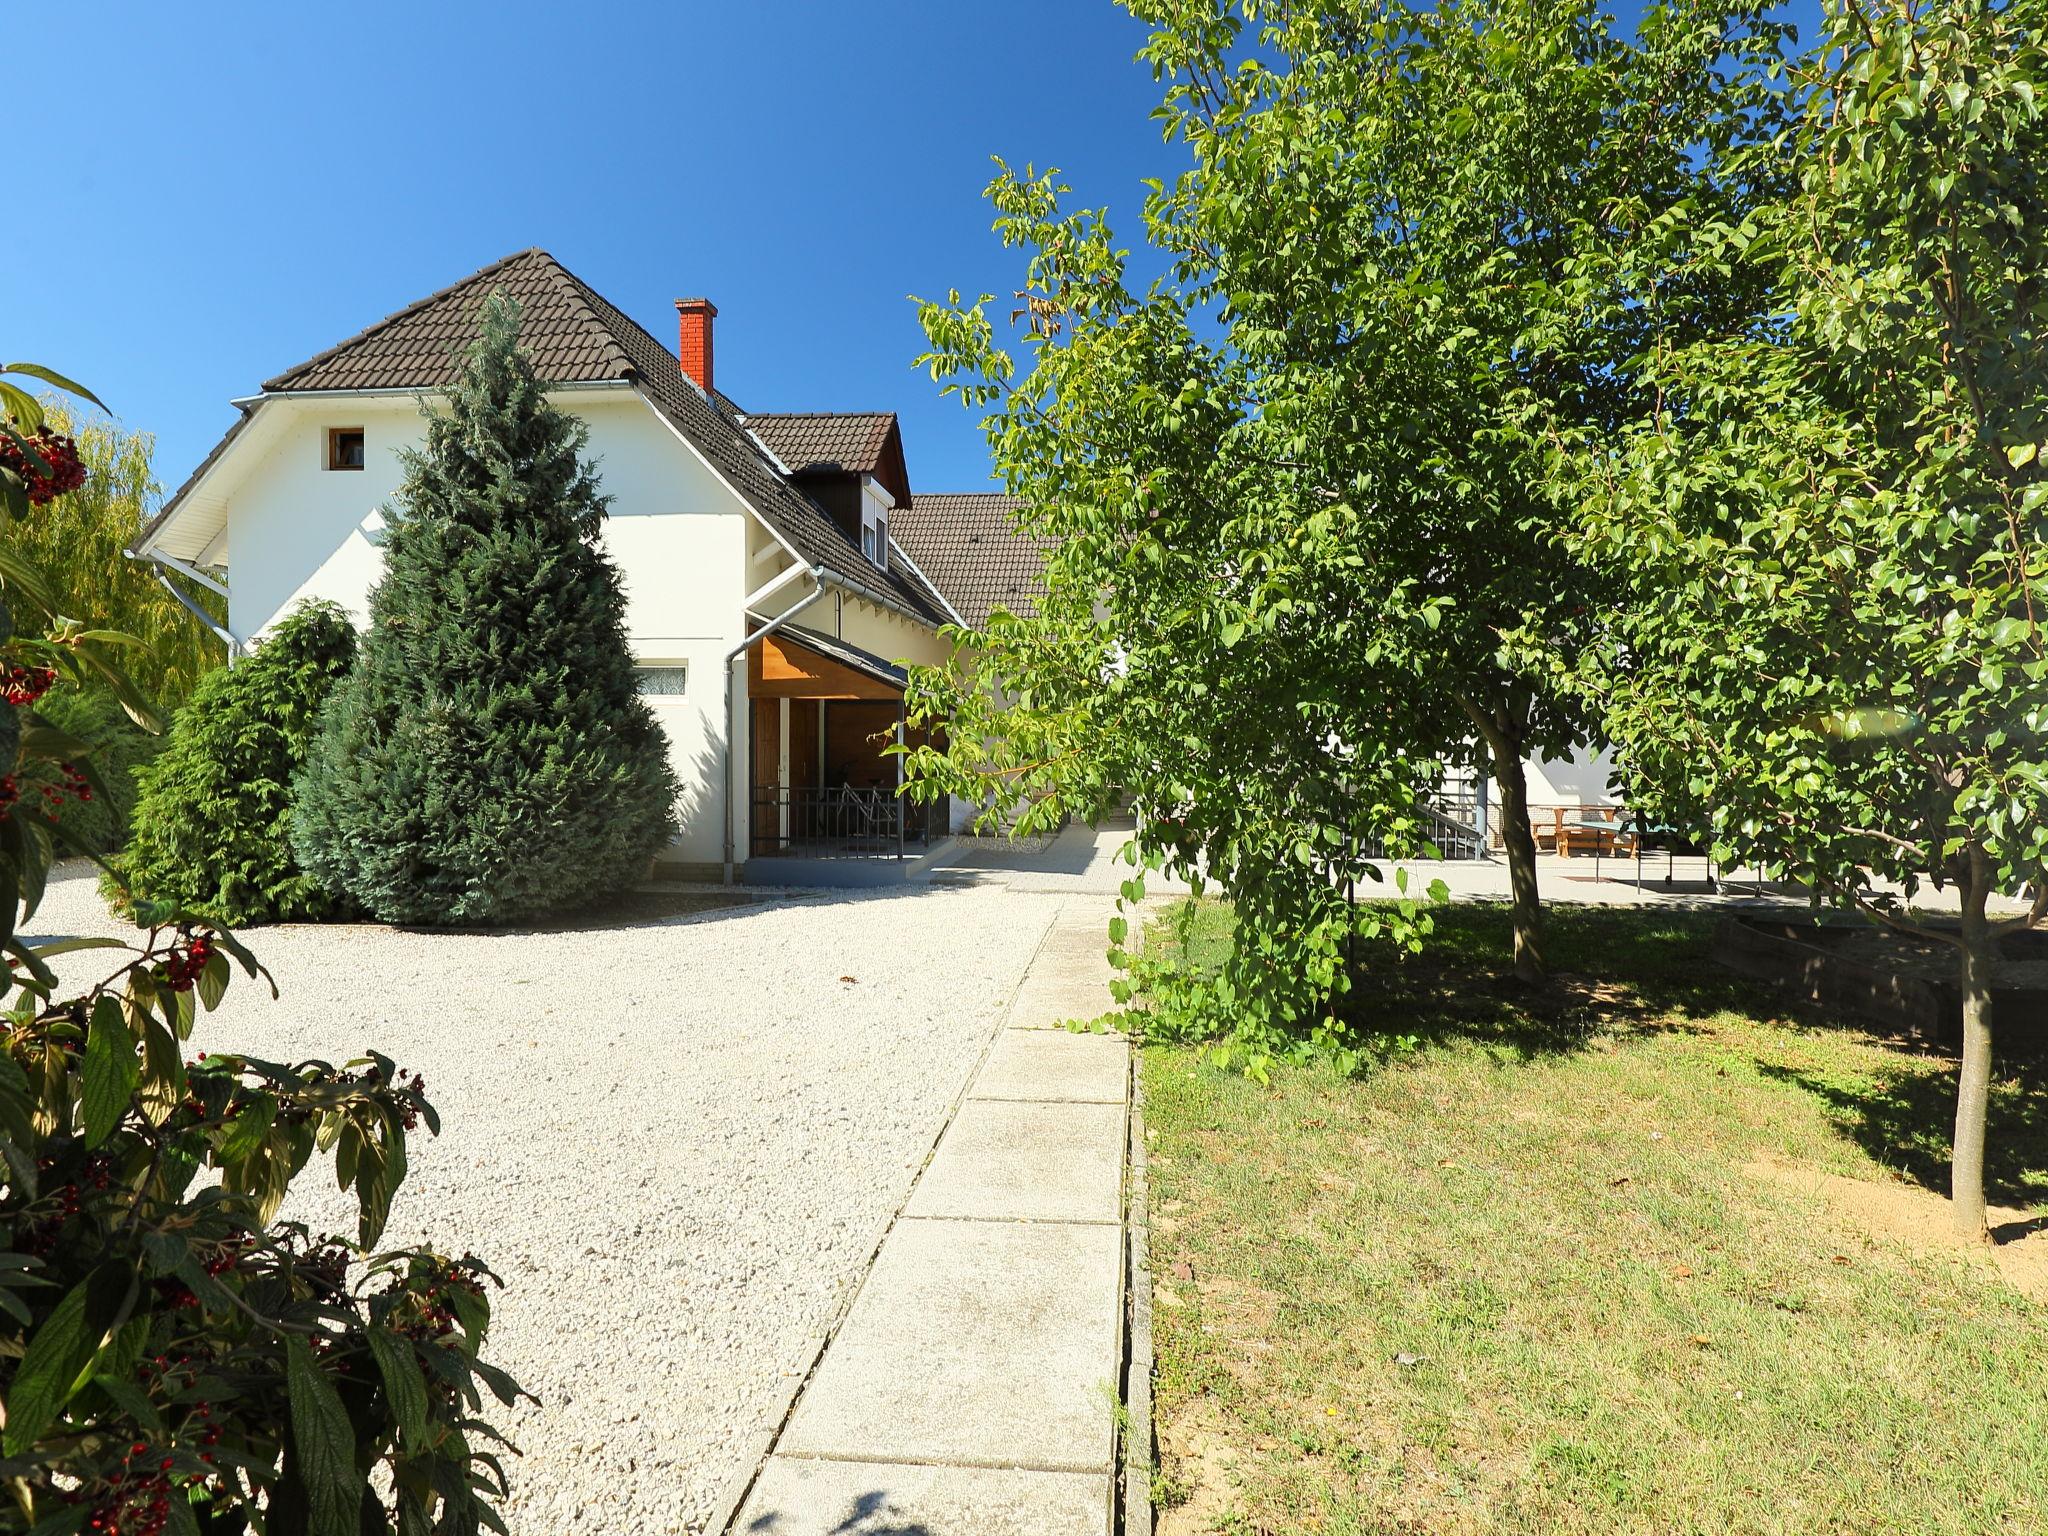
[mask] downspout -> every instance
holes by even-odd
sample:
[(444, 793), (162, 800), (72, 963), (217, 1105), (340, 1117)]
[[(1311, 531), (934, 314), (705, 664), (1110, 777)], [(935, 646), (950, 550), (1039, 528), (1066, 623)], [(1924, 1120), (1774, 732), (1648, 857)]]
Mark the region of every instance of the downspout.
[(774, 633), (823, 596), (826, 590), (818, 567), (799, 567), (807, 570), (815, 584), (812, 591), (783, 612), (767, 622), (725, 653), (723, 658), (725, 735), (723, 755), (723, 884), (733, 885), (735, 876), (735, 848), (733, 808), (734, 713), (733, 700), (733, 663), (753, 645)]
[(138, 555), (132, 551), (124, 551), (128, 559), (155, 567), (150, 572), (169, 594), (225, 645), (230, 666), (245, 654), (246, 646), (195, 602), (170, 579), (166, 572), (166, 567), (180, 571), (225, 597), (228, 591), (223, 585), (178, 561), (152, 553)]

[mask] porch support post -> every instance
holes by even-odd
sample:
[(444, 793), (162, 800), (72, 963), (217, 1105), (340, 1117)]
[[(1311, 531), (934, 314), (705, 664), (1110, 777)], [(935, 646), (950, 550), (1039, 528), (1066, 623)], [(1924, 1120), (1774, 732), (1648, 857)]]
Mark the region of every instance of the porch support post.
[[(896, 796), (896, 817), (898, 825), (898, 838), (897, 857), (900, 861), (904, 855), (907, 815), (907, 804), (903, 796), (904, 772), (904, 759), (900, 754), (894, 758), (897, 791)], [(896, 745), (900, 748), (905, 744), (907, 702), (899, 695), (899, 708), (895, 734)]]
[(1489, 823), (1489, 784), (1491, 776), (1490, 766), (1482, 743), (1479, 766), (1475, 773), (1475, 821), (1478, 844), (1477, 857), (1482, 860), (1490, 860)]
[(779, 834), (783, 845), (787, 848), (791, 834), (790, 758), (791, 699), (784, 697), (778, 701), (779, 707), (777, 785), (781, 793), (777, 794)]

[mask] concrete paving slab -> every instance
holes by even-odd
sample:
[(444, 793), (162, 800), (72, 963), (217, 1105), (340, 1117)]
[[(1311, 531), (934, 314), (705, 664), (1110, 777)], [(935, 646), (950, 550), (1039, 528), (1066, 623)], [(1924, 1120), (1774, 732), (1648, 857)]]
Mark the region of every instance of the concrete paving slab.
[(783, 1434), (778, 1452), (878, 1461), (949, 1462), (1084, 1472), (1109, 1471), (1113, 1444), (1111, 1405), (1117, 1356), (1122, 1231), (1119, 1226), (906, 1220), (892, 1231), (839, 1334), (828, 1349)]
[(1106, 1536), (1110, 1529), (1108, 1474), (802, 1460), (778, 1456), (770, 1459), (733, 1529), (748, 1536)]
[(1049, 976), (1028, 980), (1017, 992), (1007, 1021), (1014, 1027), (1031, 1028), (1055, 1027), (1070, 1021), (1092, 1021), (1117, 1007), (1109, 989), (1110, 978), (1106, 966), (1100, 976), (1065, 977)]
[(1036, 1102), (974, 1099), (962, 1105), (904, 1209), (908, 1217), (989, 1220), (1118, 1222), (1121, 1217), (1125, 1114), (1123, 1104)]
[(1124, 1104), (1128, 1090), (1129, 1045), (1115, 1036), (1010, 1028), (1000, 1034), (971, 1090), (970, 1098), (1113, 1103)]
[(1055, 921), (1046, 936), (1041, 948), (1041, 958), (1048, 956), (1085, 961), (1106, 966), (1109, 947), (1107, 913), (1103, 913), (1099, 919), (1095, 917), (1079, 920), (1064, 916)]

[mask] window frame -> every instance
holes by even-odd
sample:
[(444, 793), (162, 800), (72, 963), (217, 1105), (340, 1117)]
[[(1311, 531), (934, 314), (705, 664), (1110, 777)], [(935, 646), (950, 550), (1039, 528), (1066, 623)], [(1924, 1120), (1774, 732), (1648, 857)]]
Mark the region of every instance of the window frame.
[(863, 508), (862, 541), (863, 553), (871, 565), (884, 572), (888, 571), (888, 515), (870, 508)]
[[(690, 670), (687, 659), (648, 658), (635, 660), (634, 666), (636, 695), (643, 698), (673, 698), (687, 696)], [(646, 685), (652, 674), (676, 674), (674, 687), (663, 687), (650, 690)]]
[[(360, 426), (336, 426), (327, 428), (324, 466), (327, 471), (360, 472), (367, 468), (367, 438), (365, 429)], [(340, 454), (343, 440), (350, 437), (356, 439), (357, 457), (354, 463), (345, 462)]]

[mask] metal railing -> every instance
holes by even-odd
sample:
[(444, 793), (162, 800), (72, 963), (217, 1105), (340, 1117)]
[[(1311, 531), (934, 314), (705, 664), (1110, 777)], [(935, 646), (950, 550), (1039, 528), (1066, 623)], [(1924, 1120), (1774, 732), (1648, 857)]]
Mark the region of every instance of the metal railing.
[(921, 852), (927, 846), (932, 807), (899, 797), (892, 787), (857, 787), (758, 786), (752, 791), (750, 821), (754, 856), (856, 857)]
[[(1436, 857), (1445, 860), (1480, 860), (1486, 857), (1485, 837), (1478, 823), (1479, 807), (1475, 796), (1439, 790), (1418, 803), (1416, 808), (1421, 820), (1420, 835), (1434, 848)], [(1368, 859), (1383, 860), (1394, 858), (1382, 842), (1368, 839), (1359, 845), (1359, 855)], [(1419, 856), (1419, 852), (1410, 852), (1401, 856), (1412, 859)]]
[(1435, 802), (1422, 805), (1426, 826), (1426, 835), (1444, 860), (1477, 860), (1486, 857), (1485, 838), (1478, 825), (1476, 803), (1463, 806), (1453, 803)]

